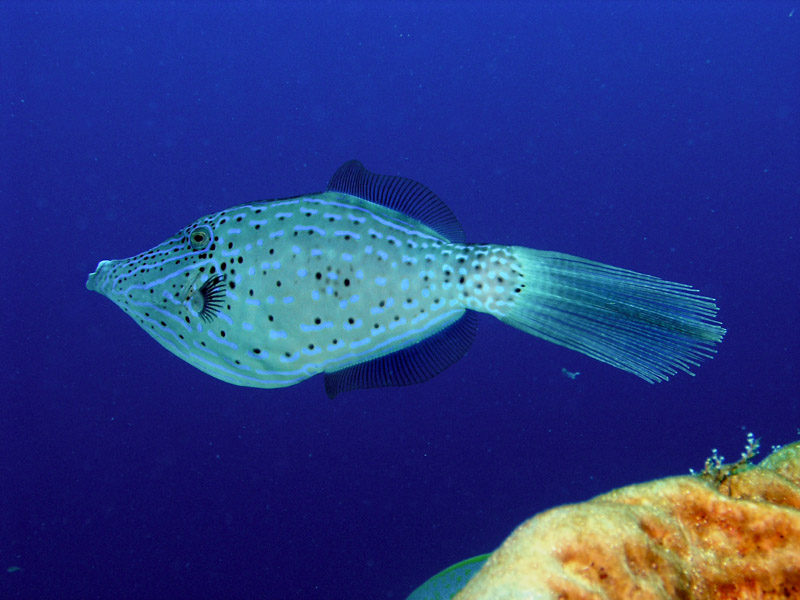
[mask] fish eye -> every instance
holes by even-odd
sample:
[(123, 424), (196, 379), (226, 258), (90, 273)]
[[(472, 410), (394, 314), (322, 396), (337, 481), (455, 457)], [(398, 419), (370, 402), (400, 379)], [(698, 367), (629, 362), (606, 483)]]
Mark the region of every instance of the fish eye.
[(190, 235), (190, 243), (193, 250), (202, 250), (206, 248), (211, 238), (211, 229), (206, 225), (200, 226), (193, 230)]

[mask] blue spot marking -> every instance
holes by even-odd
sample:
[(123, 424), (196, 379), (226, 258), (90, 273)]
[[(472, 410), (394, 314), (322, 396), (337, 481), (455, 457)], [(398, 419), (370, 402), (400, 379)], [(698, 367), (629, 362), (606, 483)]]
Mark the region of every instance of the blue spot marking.
[(348, 331), (359, 328), (363, 325), (363, 321), (361, 319), (357, 319), (352, 325), (348, 322), (346, 320), (343, 324), (343, 328)]
[(368, 337), (351, 343), (350, 346), (351, 348), (355, 349), (370, 343), (372, 341), (371, 337)]

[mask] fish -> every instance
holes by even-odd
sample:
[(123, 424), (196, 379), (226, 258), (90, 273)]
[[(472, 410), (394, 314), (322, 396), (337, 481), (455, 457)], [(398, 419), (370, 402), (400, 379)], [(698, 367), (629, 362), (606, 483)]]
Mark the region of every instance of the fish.
[(322, 373), (326, 393), (331, 397), (350, 390), (414, 384), (430, 379), (463, 357), (475, 339), (477, 313), (485, 313), (534, 336), (581, 353), (654, 383), (681, 372), (693, 375), (692, 369), (714, 354), (726, 331), (718, 320), (715, 300), (686, 285), (558, 252), (495, 244), (469, 243), (452, 210), (427, 187), (403, 176), (374, 174), (354, 159), (339, 167), (323, 192), (244, 204), (201, 217), (155, 247), (127, 259), (101, 261), (87, 279), (87, 288), (109, 298), (162, 346), (206, 374), (234, 385), (281, 389)]

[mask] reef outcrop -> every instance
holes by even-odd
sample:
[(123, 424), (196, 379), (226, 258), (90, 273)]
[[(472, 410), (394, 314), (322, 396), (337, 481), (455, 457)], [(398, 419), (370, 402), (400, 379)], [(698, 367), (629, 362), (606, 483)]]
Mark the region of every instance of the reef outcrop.
[(619, 489), (580, 504), (562, 506), (539, 514), (520, 525), (490, 557), (484, 566), (455, 597), (459, 600), (593, 600), (630, 599), (643, 600), (800, 599), (800, 441), (775, 451), (756, 466), (749, 463), (747, 452), (737, 464), (724, 466), (715, 453), (702, 474), (672, 477)]

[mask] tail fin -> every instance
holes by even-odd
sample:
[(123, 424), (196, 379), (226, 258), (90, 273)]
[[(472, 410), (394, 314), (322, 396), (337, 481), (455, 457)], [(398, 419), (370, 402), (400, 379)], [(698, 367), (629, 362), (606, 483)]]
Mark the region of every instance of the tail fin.
[(560, 253), (514, 247), (509, 249), (518, 260), (524, 285), (501, 320), (530, 334), (571, 349), (636, 375), (651, 383), (665, 380), (679, 370), (693, 375), (691, 368), (715, 353), (714, 344), (721, 341), (726, 331), (714, 318), (718, 310), (713, 299), (701, 296), (690, 286), (676, 283)]

